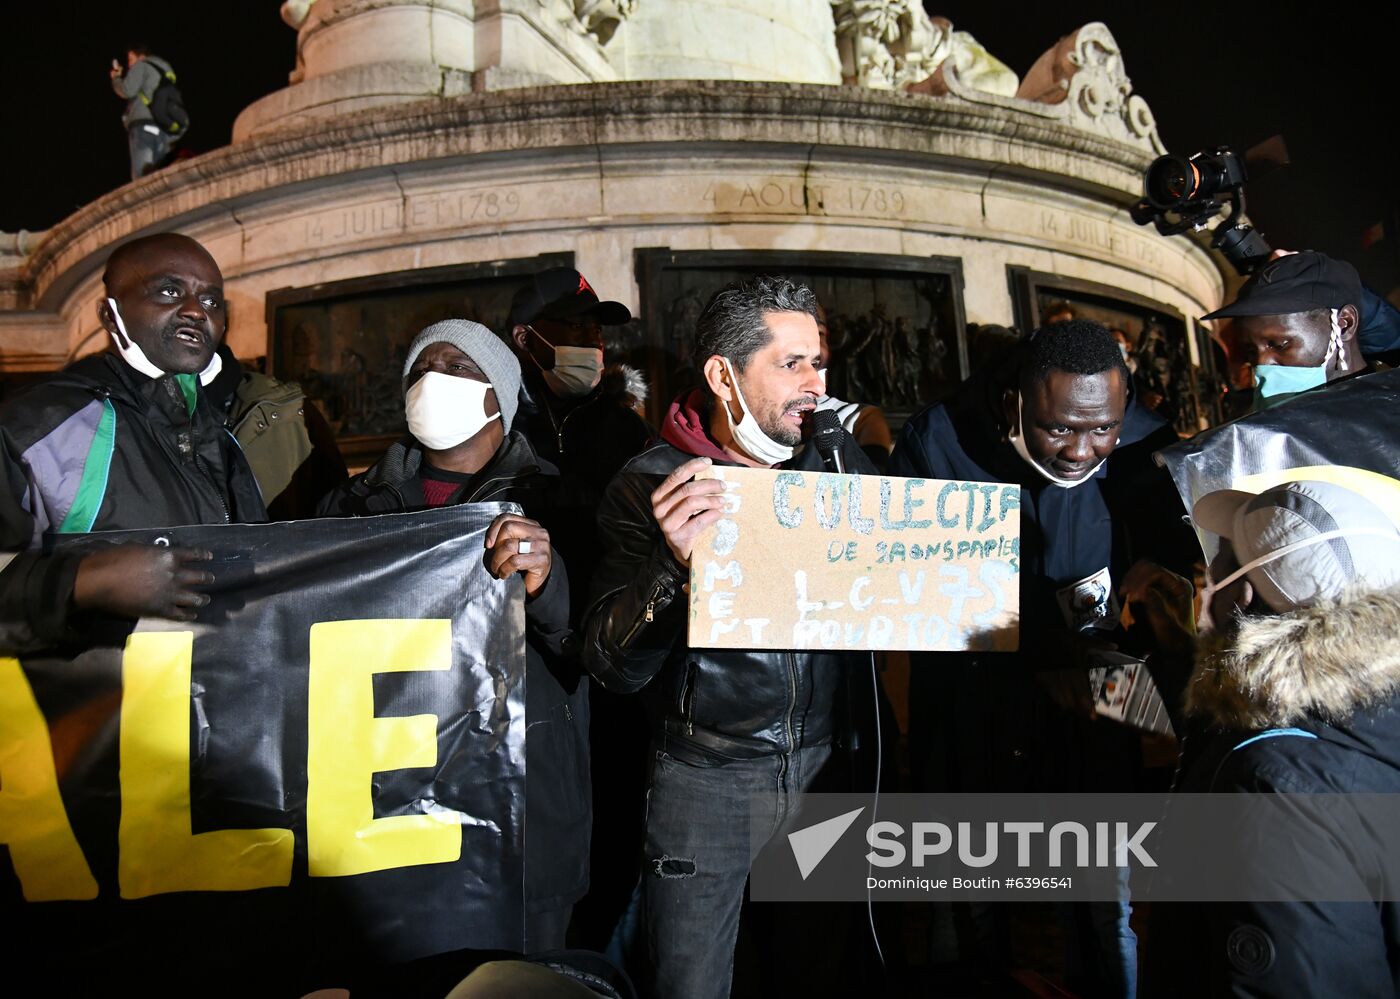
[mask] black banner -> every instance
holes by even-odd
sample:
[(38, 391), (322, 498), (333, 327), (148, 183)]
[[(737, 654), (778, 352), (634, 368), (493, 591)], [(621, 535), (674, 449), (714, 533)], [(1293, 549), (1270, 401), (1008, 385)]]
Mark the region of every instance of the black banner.
[(214, 552), (212, 600), (195, 623), (91, 621), (92, 645), (65, 655), (0, 660), (0, 839), (9, 852), (0, 879), (12, 933), (5, 952), (73, 970), (102, 968), (107, 980), (182, 981), (193, 991), (262, 979), (277, 994), (295, 994), (299, 984), (337, 984), (354, 967), (377, 967), (456, 950), (521, 948), (525, 755), (523, 586), (489, 577), (482, 560), (485, 528), (512, 505), (482, 504), (362, 519), (104, 533), (64, 539), (64, 546), (135, 542), (206, 548)]
[[(1231, 489), (1258, 493), (1291, 481), (1320, 479), (1364, 495), (1400, 525), (1400, 369), (1345, 379), (1307, 392), (1271, 408), (1228, 423), (1159, 452), (1189, 513), (1200, 498), (1219, 489)], [(1197, 528), (1207, 559), (1213, 558), (1219, 547), (1217, 538)]]

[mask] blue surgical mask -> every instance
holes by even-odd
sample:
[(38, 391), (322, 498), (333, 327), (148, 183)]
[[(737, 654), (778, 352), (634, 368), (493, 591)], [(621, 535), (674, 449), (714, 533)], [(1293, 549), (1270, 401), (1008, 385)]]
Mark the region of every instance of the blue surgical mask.
[(1327, 382), (1327, 371), (1330, 361), (1330, 355), (1329, 360), (1317, 366), (1297, 367), (1268, 364), (1254, 366), (1255, 395), (1254, 410), (1259, 411), (1269, 408), (1302, 393), (1321, 386)]
[(1331, 311), (1331, 329), (1327, 354), (1321, 364), (1316, 366), (1288, 366), (1265, 364), (1254, 366), (1254, 411), (1262, 411), (1312, 389), (1325, 385), (1328, 379), (1327, 375), (1334, 356), (1339, 356), (1339, 369), (1346, 370), (1345, 354), (1342, 348), (1342, 333), (1339, 321), (1339, 309)]

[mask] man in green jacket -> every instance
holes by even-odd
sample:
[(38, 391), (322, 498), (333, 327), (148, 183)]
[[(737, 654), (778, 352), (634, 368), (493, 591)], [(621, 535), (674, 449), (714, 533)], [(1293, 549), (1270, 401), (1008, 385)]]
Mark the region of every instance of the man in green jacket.
[(209, 400), (207, 387), (220, 368), (215, 348), (223, 338), (226, 324), (222, 274), (213, 258), (194, 239), (172, 232), (131, 239), (111, 253), (103, 278), (106, 296), (98, 315), (113, 344), (110, 351), (86, 357), (6, 400), (0, 411), (0, 655), (17, 655), (83, 640), (91, 611), (131, 619), (148, 617), (190, 621), (208, 601), (210, 552), (157, 545), (118, 544), (81, 554), (52, 548), (60, 534), (266, 521), (266, 510), (252, 471)]

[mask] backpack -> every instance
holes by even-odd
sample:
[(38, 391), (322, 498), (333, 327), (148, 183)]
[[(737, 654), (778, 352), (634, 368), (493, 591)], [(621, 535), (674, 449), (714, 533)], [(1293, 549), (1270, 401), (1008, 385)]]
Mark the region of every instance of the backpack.
[(176, 75), (171, 67), (158, 65), (155, 67), (161, 71), (161, 77), (156, 89), (149, 99), (145, 99), (155, 124), (170, 136), (183, 136), (189, 125), (189, 116), (183, 104), (183, 98), (176, 82)]

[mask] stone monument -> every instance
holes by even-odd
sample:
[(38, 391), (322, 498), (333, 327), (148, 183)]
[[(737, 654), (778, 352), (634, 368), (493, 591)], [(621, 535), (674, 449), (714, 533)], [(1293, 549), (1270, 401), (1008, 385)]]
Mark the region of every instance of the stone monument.
[(992, 56), (967, 32), (954, 31), (951, 22), (944, 18), (930, 18), (919, 0), (831, 0), (844, 82), (877, 89), (911, 90), (916, 92), (947, 93), (946, 87), (931, 83), (949, 59), (967, 88), (1009, 97), (1015, 95), (1019, 82), (1014, 72)]
[[(286, 0), (281, 11), (299, 39), (288, 86), (251, 104), (238, 119), (231, 145), (171, 166), (105, 195), (44, 232), (0, 237), (0, 387), (106, 345), (96, 317), (102, 266), (112, 246), (135, 234), (174, 228), (202, 241), (220, 262), (230, 302), (229, 342), (237, 354), (307, 383), (345, 439), (380, 438), (396, 416), (375, 379), (415, 329), (447, 314), (501, 324), (511, 289), (534, 267), (569, 261), (639, 317), (609, 349), (648, 370), (657, 406), (689, 376), (685, 334), (716, 281), (757, 270), (784, 270), (809, 279), (829, 304), (845, 378), (902, 417), (967, 374), (969, 324), (1033, 325), (1050, 298), (1068, 298), (1082, 313), (1129, 325), (1129, 337), (1165, 336), (1186, 371), (1209, 360), (1209, 341), (1193, 320), (1221, 302), (1225, 277), (1219, 261), (1193, 239), (1161, 237), (1130, 222), (1144, 167), (1163, 148), (1145, 100), (1134, 92), (1109, 28), (1095, 22), (1068, 33), (1020, 78), (971, 37), (909, 0)], [(1205, 418), (1198, 394), (1177, 422), (1186, 431)]]

